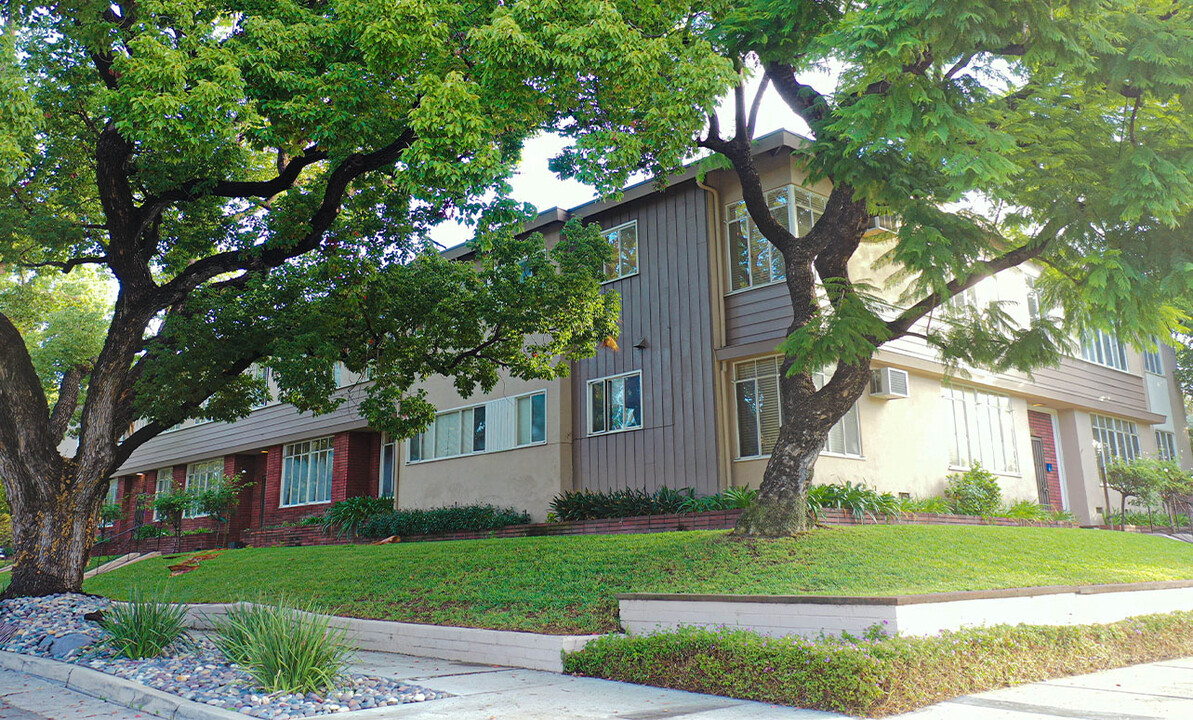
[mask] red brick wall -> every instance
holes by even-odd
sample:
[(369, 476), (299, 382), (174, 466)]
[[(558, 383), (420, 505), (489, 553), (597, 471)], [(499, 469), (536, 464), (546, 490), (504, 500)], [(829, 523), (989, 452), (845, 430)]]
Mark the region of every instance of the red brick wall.
[(1053, 429), (1052, 416), (1046, 413), (1029, 410), (1028, 416), (1030, 435), (1042, 439), (1045, 463), (1051, 464), (1052, 470), (1046, 473), (1047, 484), (1050, 504), (1053, 509), (1059, 510), (1063, 509), (1062, 494), (1056, 448), (1056, 443)]

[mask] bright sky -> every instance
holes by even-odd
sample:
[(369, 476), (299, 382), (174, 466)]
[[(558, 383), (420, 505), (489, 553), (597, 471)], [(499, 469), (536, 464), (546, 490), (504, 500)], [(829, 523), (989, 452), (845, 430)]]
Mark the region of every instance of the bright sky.
[[(543, 134), (529, 141), (524, 148), (523, 159), (511, 181), (513, 199), (533, 204), (541, 211), (555, 206), (567, 209), (595, 199), (595, 193), (592, 188), (574, 180), (562, 180), (548, 169), (548, 160), (566, 146), (567, 140), (553, 134)], [(789, 110), (773, 89), (768, 89), (760, 106), (755, 137), (783, 128), (802, 134), (809, 133), (806, 124)], [(471, 229), (450, 221), (439, 226), (432, 232), (432, 238), (446, 248), (471, 239)], [(831, 92), (836, 78), (836, 72), (823, 72), (800, 77), (801, 81), (812, 85), (823, 92)], [(718, 112), (724, 133), (731, 132), (733, 127), (733, 104), (731, 96), (722, 101)], [(759, 78), (754, 78), (747, 90), (747, 102), (751, 102), (759, 84)]]

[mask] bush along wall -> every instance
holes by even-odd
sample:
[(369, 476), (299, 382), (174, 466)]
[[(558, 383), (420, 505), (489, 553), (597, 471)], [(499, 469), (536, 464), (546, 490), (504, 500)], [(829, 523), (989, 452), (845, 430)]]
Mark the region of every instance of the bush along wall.
[(901, 713), (958, 696), (1014, 685), (1193, 654), (1193, 611), (1140, 617), (1111, 624), (1062, 627), (1020, 625), (972, 629), (925, 638), (883, 637), (877, 628), (865, 638), (772, 638), (742, 631), (714, 631), (692, 628), (643, 636), (608, 635), (565, 657), (565, 672), (569, 673), (820, 710), (875, 717)]
[(511, 508), (499, 508), (493, 505), (479, 504), (475, 505), (461, 505), (423, 510), (417, 509), (395, 511), (373, 516), (362, 527), (360, 535), (367, 538), (382, 538), (393, 536), (434, 535), (452, 533), (494, 530), (511, 525), (529, 524), (530, 518), (529, 513)]

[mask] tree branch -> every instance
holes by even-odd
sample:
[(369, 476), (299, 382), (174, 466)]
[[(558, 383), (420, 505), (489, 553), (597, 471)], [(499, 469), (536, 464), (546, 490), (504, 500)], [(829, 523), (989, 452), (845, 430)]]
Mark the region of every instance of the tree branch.
[(108, 260), (107, 255), (101, 256), (84, 256), (75, 258), (65, 261), (46, 261), (34, 263), (21, 262), (20, 265), (24, 267), (34, 268), (41, 267), (51, 267), (59, 269), (65, 274), (70, 273), (74, 268), (84, 264), (105, 264)]
[(766, 67), (766, 74), (785, 103), (807, 123), (814, 133), (819, 133), (818, 129), (829, 116), (829, 106), (826, 98), (813, 88), (798, 81), (793, 67), (777, 62), (771, 62)]
[(771, 80), (769, 75), (764, 73), (762, 80), (751, 105), (747, 123), (747, 136), (753, 139), (755, 132), (757, 117), (760, 109), (760, 105), (764, 94)]
[(1065, 225), (1057, 221), (1047, 225), (1029, 242), (996, 258), (975, 264), (969, 274), (946, 283), (947, 295), (931, 293), (886, 324), (892, 340), (907, 333), (914, 324), (949, 298), (975, 285), (982, 280), (1004, 270), (1017, 266), (1042, 254)]
[(27, 467), (47, 467), (56, 457), (55, 448), (44, 441), (50, 437), (49, 413), (45, 394), (20, 332), (6, 315), (0, 312), (0, 453), (12, 458), (23, 458)]
[(56, 446), (61, 443), (69, 426), (70, 421), (78, 405), (79, 395), (83, 378), (91, 368), (78, 366), (68, 370), (63, 376), (58, 391), (58, 398), (55, 404), (49, 420), (50, 430), (52, 434), (52, 441)]

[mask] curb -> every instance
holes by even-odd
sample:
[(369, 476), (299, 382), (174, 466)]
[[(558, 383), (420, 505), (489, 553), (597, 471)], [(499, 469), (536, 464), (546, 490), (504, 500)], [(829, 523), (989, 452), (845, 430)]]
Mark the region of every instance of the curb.
[(169, 720), (244, 720), (250, 716), (185, 699), (150, 687), (89, 668), (45, 658), (0, 650), (0, 669), (17, 671), (59, 684), (70, 690), (137, 711), (151, 714)]

